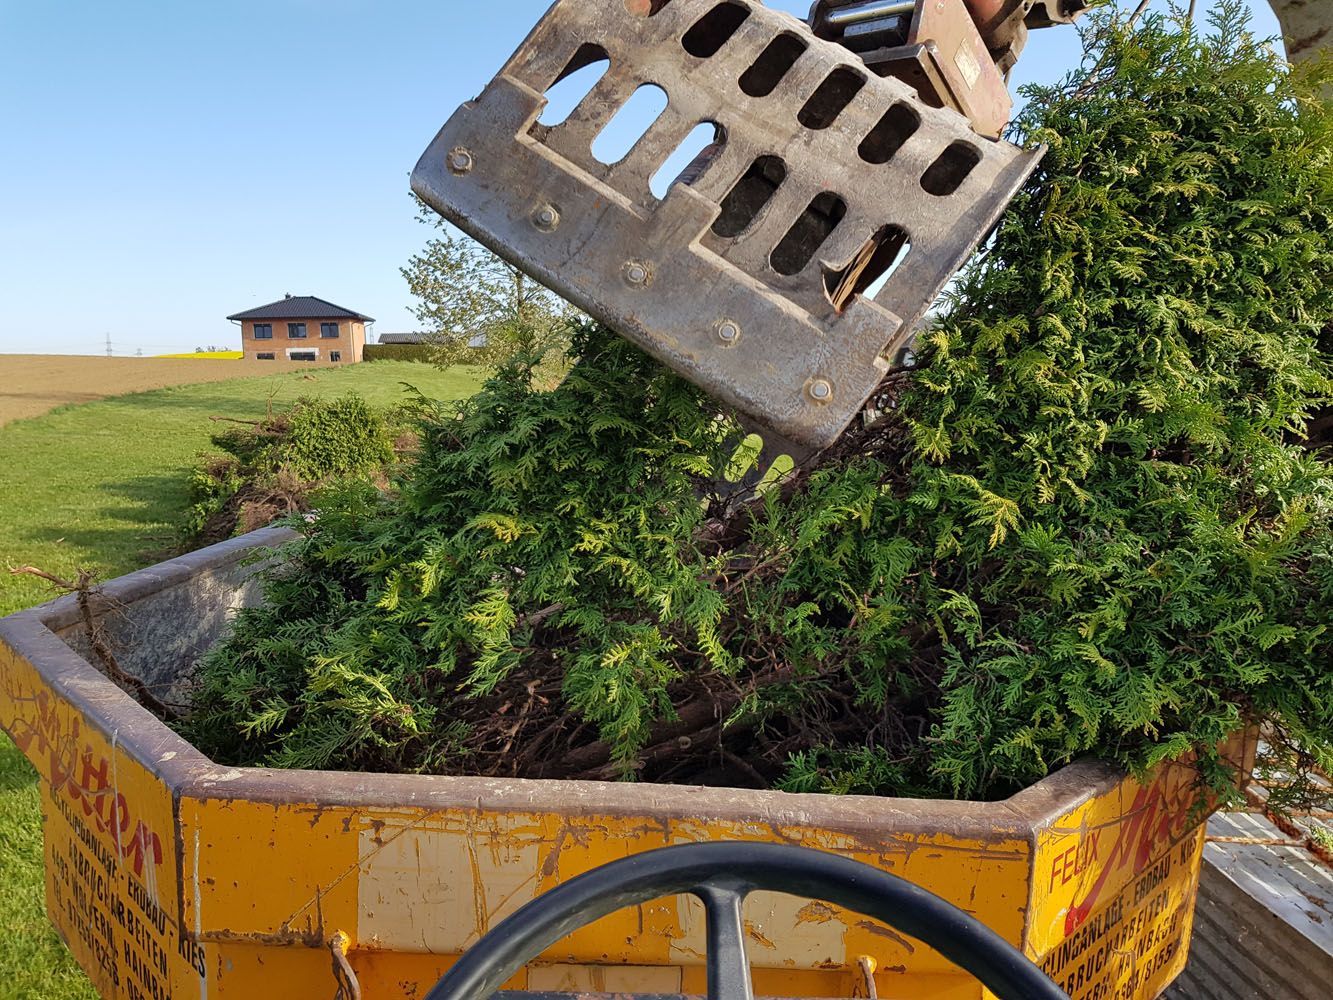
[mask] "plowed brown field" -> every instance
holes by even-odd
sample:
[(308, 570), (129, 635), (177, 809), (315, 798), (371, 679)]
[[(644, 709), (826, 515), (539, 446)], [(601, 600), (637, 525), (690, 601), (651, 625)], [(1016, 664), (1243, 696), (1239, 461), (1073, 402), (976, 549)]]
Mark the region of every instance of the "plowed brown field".
[(300, 362), (219, 359), (121, 358), (86, 356), (0, 354), (0, 426), (15, 419), (35, 416), (61, 405), (95, 400), (103, 397), (176, 385), (210, 382), (296, 370), (308, 371), (329, 367)]

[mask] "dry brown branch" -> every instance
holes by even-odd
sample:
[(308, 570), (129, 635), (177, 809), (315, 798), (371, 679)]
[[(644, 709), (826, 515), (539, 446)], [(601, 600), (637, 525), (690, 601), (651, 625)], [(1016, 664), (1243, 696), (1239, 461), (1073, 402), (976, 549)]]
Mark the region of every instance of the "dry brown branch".
[(154, 694), (143, 680), (121, 667), (115, 656), (100, 619), (93, 613), (92, 600), (93, 595), (101, 596), (100, 589), (94, 586), (95, 574), (85, 569), (79, 570), (77, 580), (72, 582), (33, 566), (28, 565), (10, 569), (11, 575), (30, 575), (46, 580), (65, 592), (75, 594), (90, 646), (104, 673), (114, 682), (131, 693), (143, 706), (166, 721), (176, 718), (178, 713)]
[(259, 420), (249, 420), (221, 415), (209, 415), (208, 420), (215, 422), (229, 422), (254, 427), (260, 427), (267, 421)]
[(1131, 15), (1128, 21), (1128, 27), (1132, 28), (1150, 5), (1153, 0), (1142, 0)]
[[(661, 723), (653, 727), (647, 746), (638, 754), (635, 769), (639, 770), (660, 764), (673, 756), (688, 752), (707, 753), (715, 749), (725, 720), (754, 692), (789, 683), (801, 677), (808, 680), (810, 676), (794, 666), (784, 664), (759, 672), (727, 690), (703, 689), (680, 705), (675, 721)], [(562, 776), (595, 780), (619, 777), (620, 766), (611, 761), (611, 747), (601, 740), (572, 748), (561, 760)], [(834, 673), (841, 667), (830, 668)], [(829, 657), (836, 664), (837, 657)]]
[(758, 788), (769, 788), (770, 782), (755, 767), (737, 754), (722, 746), (721, 755), (726, 761), (744, 773), (753, 780)]
[(532, 612), (525, 616), (520, 616), (515, 623), (514, 631), (526, 628), (535, 629), (552, 617), (563, 611), (565, 606), (563, 602), (557, 602)]
[(13, 567), (10, 570), (11, 575), (32, 575), (48, 581), (63, 590), (72, 592), (77, 589), (77, 585), (28, 564), (27, 566)]
[(501, 755), (507, 755), (510, 751), (517, 735), (522, 728), (537, 697), (536, 690), (540, 683), (540, 680), (532, 680), (526, 686), (527, 698), (515, 721), (507, 730), (507, 739), (501, 750)]

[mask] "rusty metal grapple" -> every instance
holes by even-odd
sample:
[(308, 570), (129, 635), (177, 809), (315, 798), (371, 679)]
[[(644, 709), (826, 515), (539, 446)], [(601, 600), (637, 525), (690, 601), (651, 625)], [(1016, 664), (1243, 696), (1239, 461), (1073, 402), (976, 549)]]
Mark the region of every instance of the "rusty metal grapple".
[[(748, 418), (796, 452), (829, 445), (875, 389), (891, 358), (946, 283), (995, 223), (1042, 153), (980, 137), (958, 111), (928, 106), (904, 81), (875, 75), (850, 49), (814, 35), (802, 22), (749, 0), (558, 0), (479, 97), (457, 109), (422, 156), (411, 177), (414, 191), (452, 223)], [(609, 164), (594, 156), (594, 142), (637, 90), (660, 87), (668, 103), (624, 156)], [(564, 121), (539, 123), (550, 87), (595, 63), (606, 70)], [(700, 124), (711, 129), (711, 140), (659, 199), (649, 183)]]

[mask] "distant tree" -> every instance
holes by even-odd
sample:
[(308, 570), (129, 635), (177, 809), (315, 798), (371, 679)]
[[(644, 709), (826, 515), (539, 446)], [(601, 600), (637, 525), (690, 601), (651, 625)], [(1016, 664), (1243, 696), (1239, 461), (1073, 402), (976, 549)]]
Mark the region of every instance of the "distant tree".
[(425, 247), (400, 269), (418, 303), (412, 309), (434, 349), (436, 363), (446, 367), (458, 364), (471, 364), (494, 369), (519, 353), (541, 355), (565, 347), (569, 339), (569, 322), (579, 313), (562, 299), (467, 236), (452, 231), (440, 217), (418, 200), (418, 220), (436, 231)]

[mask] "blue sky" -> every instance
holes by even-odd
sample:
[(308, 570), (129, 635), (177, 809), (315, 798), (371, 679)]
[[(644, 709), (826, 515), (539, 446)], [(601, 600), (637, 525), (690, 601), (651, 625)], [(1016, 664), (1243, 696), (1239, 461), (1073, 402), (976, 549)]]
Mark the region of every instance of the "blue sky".
[[(443, 121), (490, 78), (548, 6), (548, 0), (232, 0), (222, 3), (79, 0), (0, 0), (0, 352), (103, 354), (108, 333), (117, 354), (184, 352), (209, 343), (239, 348), (239, 334), (224, 316), (292, 293), (317, 295), (376, 317), (378, 332), (415, 329), (399, 268), (428, 238), (408, 196), (408, 171)], [(1075, 63), (1078, 42), (1072, 29), (1033, 32), (1013, 82), (1056, 79)], [(1276, 34), (1276, 21), (1261, 1), (1255, 27), (1261, 35)], [(809, 0), (770, 0), (769, 6), (804, 15)]]

